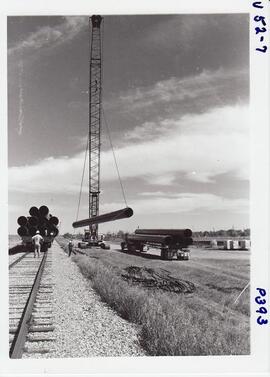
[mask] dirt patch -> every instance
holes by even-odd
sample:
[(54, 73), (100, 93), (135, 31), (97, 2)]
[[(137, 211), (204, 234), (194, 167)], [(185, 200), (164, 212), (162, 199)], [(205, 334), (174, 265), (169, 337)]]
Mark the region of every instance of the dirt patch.
[(125, 272), (120, 275), (125, 280), (137, 285), (140, 285), (146, 288), (153, 289), (160, 289), (166, 291), (177, 293), (193, 293), (195, 290), (195, 285), (191, 282), (177, 278), (172, 277), (168, 271), (160, 268), (156, 269), (134, 266), (130, 266), (124, 269)]

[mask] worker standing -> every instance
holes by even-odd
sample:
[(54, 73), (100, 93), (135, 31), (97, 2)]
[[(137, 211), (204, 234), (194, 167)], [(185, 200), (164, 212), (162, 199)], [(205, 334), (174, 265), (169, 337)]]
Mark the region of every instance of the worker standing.
[(41, 244), (44, 240), (42, 236), (41, 236), (39, 231), (37, 230), (35, 235), (32, 238), (32, 243), (34, 243), (34, 259), (36, 256), (36, 252), (39, 258), (40, 256)]
[(68, 246), (68, 250), (69, 252), (68, 257), (70, 257), (73, 250), (73, 244), (72, 240), (70, 240)]

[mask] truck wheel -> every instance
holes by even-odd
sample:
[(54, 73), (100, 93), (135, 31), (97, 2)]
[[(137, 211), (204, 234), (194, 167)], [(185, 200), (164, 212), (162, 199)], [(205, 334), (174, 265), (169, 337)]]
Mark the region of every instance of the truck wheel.
[(134, 244), (128, 244), (127, 249), (128, 247), (128, 251), (132, 253), (136, 251), (136, 248)]
[(139, 248), (140, 253), (141, 252), (145, 252), (144, 248), (144, 244), (141, 244)]
[(144, 245), (142, 244), (138, 244), (136, 248), (136, 250), (140, 251), (138, 252), (143, 252), (143, 249)]
[(135, 243), (134, 246), (134, 251), (133, 249), (134, 253), (136, 251), (140, 251), (140, 244), (139, 243)]
[(167, 260), (172, 260), (173, 258), (173, 253), (174, 255), (173, 251), (169, 250), (168, 252), (167, 250), (166, 257)]
[(161, 249), (161, 258), (162, 260), (166, 260), (166, 251), (163, 249)]

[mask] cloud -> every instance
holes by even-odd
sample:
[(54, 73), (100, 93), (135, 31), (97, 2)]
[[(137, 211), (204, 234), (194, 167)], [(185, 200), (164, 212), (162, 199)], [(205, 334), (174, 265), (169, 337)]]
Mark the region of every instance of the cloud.
[(136, 213), (140, 214), (147, 213), (151, 214), (168, 213), (179, 213), (196, 212), (227, 211), (235, 213), (248, 213), (249, 207), (249, 201), (246, 199), (232, 199), (224, 198), (220, 196), (208, 193), (181, 193), (170, 197), (170, 195), (151, 198), (152, 199), (134, 201), (134, 203), (131, 203), (132, 207)]
[[(201, 115), (185, 116), (178, 120), (165, 120), (170, 127), (163, 134), (155, 135), (152, 127), (148, 138), (115, 149), (116, 156), (122, 179), (135, 178), (140, 178), (153, 185), (168, 185), (173, 184), (173, 180), (179, 176), (186, 180), (201, 182), (213, 182), (218, 174), (229, 174), (232, 179), (249, 179), (249, 141), (248, 106), (236, 106), (217, 109)], [(84, 151), (72, 157), (47, 158), (29, 166), (11, 167), (9, 171), (9, 190), (17, 192), (29, 192), (74, 193), (79, 192), (84, 156)], [(108, 182), (116, 180), (117, 176), (111, 152), (107, 151), (101, 154), (101, 182)], [(87, 192), (86, 185), (83, 190)]]
[(166, 174), (158, 176), (153, 176), (145, 177), (145, 179), (148, 183), (153, 185), (168, 186), (172, 184), (175, 178), (175, 176), (173, 173), (169, 173), (167, 174)]
[[(130, 90), (121, 95), (117, 99), (113, 99), (106, 104), (106, 108), (117, 108), (124, 112), (146, 112), (147, 114), (155, 112), (160, 116), (162, 112), (166, 115), (171, 114), (178, 114), (203, 112), (212, 107), (221, 107), (229, 104), (246, 101), (248, 93), (248, 70), (235, 70), (227, 71), (221, 68), (219, 70), (213, 71), (204, 70), (199, 74), (182, 78), (172, 77), (169, 79), (160, 81), (151, 86), (139, 87)], [(148, 122), (148, 128), (152, 122)]]
[[(249, 209), (249, 201), (246, 199), (232, 199), (224, 198), (220, 196), (208, 193), (183, 193), (171, 195), (167, 193), (158, 192), (154, 192), (153, 195), (147, 195), (147, 198), (132, 201), (130, 204), (134, 211), (135, 216), (147, 213), (148, 215), (163, 214), (178, 214), (191, 212), (201, 214), (202, 212), (223, 211), (228, 211), (231, 213), (248, 213)], [(106, 203), (101, 206), (103, 213), (112, 211), (116, 208), (121, 208), (121, 203)]]
[(138, 194), (141, 196), (148, 196), (146, 197), (150, 196), (153, 197), (155, 196), (157, 197), (168, 196), (172, 197), (178, 194), (174, 193), (158, 191), (145, 191), (147, 192), (142, 192)]
[(64, 156), (57, 158), (50, 157), (40, 161), (32, 165), (28, 165), (19, 167), (13, 167), (9, 169), (9, 187), (10, 191), (32, 193), (70, 193), (79, 192), (79, 188), (83, 165), (84, 153), (81, 153), (70, 158)]
[(73, 39), (87, 24), (88, 17), (84, 16), (74, 16), (70, 17), (66, 16), (68, 17), (63, 17), (64, 21), (63, 22), (52, 27), (50, 26), (45, 26), (38, 29), (37, 31), (33, 32), (29, 35), (23, 40), (8, 49), (8, 54), (13, 55), (18, 53), (29, 54), (42, 49), (51, 49), (55, 47)]
[[(147, 180), (154, 183), (156, 177), (166, 177), (169, 173), (170, 181), (172, 181), (172, 174), (184, 173), (189, 180), (204, 182), (210, 182), (217, 174), (229, 173), (241, 179), (248, 179), (249, 173), (249, 136), (248, 107), (244, 106), (219, 108), (201, 115), (187, 115), (178, 120), (163, 120), (161, 129), (166, 129), (166, 132), (156, 138), (153, 126), (146, 130), (145, 123), (142, 127), (142, 133), (138, 127), (133, 134), (129, 132), (129, 138), (134, 138), (134, 145), (123, 148), (118, 151), (118, 157), (121, 172), (129, 171), (129, 176), (136, 171), (138, 175), (140, 170), (144, 173)], [(143, 134), (146, 141), (140, 142), (142, 137), (137, 138), (137, 134)], [(125, 155), (129, 155), (129, 159), (125, 159)], [(156, 129), (160, 129), (159, 124)]]
[(168, 128), (168, 125), (165, 119), (164, 121), (158, 122), (146, 122), (139, 126), (137, 126), (133, 129), (124, 133), (124, 140), (130, 141), (134, 140), (139, 141), (143, 141), (147, 140), (153, 136), (154, 134), (156, 138), (159, 134), (164, 134)]
[(229, 35), (232, 33), (234, 34), (239, 33), (239, 26), (241, 23), (245, 23), (246, 31), (248, 31), (248, 14), (196, 14), (188, 15), (186, 14), (181, 16), (172, 16), (163, 20), (151, 27), (147, 35), (144, 36), (142, 44), (150, 45), (163, 51), (163, 52), (172, 49), (178, 49), (180, 52), (184, 50), (185, 52), (189, 50), (194, 54), (194, 46), (198, 46), (207, 38), (215, 42), (217, 36), (221, 36), (225, 33)]
[(23, 74), (23, 60), (21, 60), (19, 64), (19, 106), (18, 123), (19, 127), (18, 128), (18, 134), (21, 135), (23, 130), (24, 118), (24, 90), (22, 82)]
[[(150, 30), (144, 39), (145, 44), (150, 44), (158, 48), (163, 48), (168, 49), (178, 47), (189, 49), (193, 40), (197, 37), (204, 32), (207, 27), (209, 28), (212, 23), (213, 19), (208, 16), (204, 15), (186, 15), (183, 17), (173, 16), (169, 19), (160, 22), (150, 29)], [(179, 35), (186, 36), (183, 38), (179, 38)]]

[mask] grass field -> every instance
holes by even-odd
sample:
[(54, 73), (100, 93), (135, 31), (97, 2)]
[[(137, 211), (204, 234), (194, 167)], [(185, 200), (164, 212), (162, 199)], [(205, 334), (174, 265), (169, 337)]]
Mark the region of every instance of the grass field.
[[(87, 249), (87, 256), (77, 254), (74, 259), (84, 275), (91, 279), (92, 285), (104, 300), (123, 317), (140, 325), (140, 342), (150, 355), (226, 355), (249, 354), (249, 289), (246, 289), (239, 299), (235, 301), (249, 281), (249, 252), (223, 251), (196, 249), (191, 250), (191, 261), (162, 261), (156, 254), (137, 255), (123, 254), (118, 245), (113, 245), (111, 250)], [(57, 239), (65, 248), (66, 240)]]

